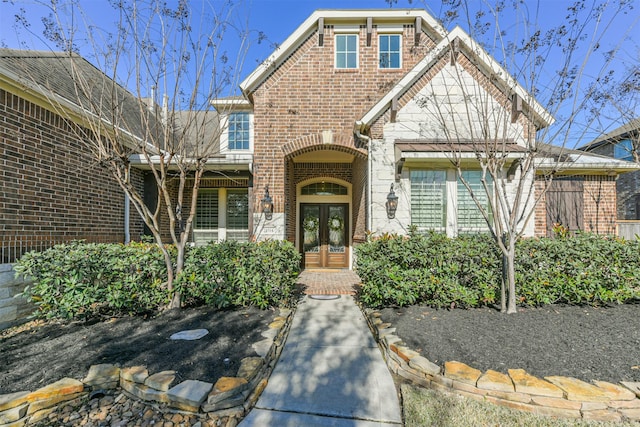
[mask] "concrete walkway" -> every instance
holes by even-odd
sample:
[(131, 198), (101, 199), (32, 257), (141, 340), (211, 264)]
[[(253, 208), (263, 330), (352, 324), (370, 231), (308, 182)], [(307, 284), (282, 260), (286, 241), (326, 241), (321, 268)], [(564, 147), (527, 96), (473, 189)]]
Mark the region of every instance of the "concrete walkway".
[(398, 426), (402, 424), (400, 407), (395, 385), (362, 313), (350, 295), (335, 296), (330, 300), (316, 299), (307, 294), (300, 303), (294, 317), (285, 347), (264, 391), (250, 414), (240, 423), (241, 427), (264, 427), (268, 426), (297, 427), (353, 427)]

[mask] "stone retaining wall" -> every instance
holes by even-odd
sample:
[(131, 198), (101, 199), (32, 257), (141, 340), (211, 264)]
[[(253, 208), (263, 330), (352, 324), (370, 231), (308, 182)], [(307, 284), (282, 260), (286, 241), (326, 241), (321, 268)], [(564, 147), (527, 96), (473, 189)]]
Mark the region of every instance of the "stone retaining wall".
[(19, 295), (29, 282), (21, 277), (15, 277), (15, 273), (13, 269), (13, 264), (0, 264), (0, 330), (2, 330), (27, 321), (27, 316), (31, 314), (36, 308), (24, 298)]
[(24, 391), (10, 394), (0, 395), (0, 427), (20, 427), (44, 420), (61, 405), (74, 401), (79, 403), (92, 392), (119, 389), (127, 396), (146, 401), (161, 403), (175, 410), (196, 413), (216, 421), (216, 425), (234, 427), (253, 407), (264, 388), (282, 350), (291, 324), (293, 313), (290, 309), (281, 309), (280, 313), (263, 333), (264, 340), (257, 343), (253, 347), (260, 357), (249, 357), (242, 360), (235, 377), (220, 377), (215, 384), (197, 380), (188, 380), (176, 383), (176, 371), (166, 371), (150, 374), (144, 366), (120, 367), (105, 364), (91, 366), (87, 375), (82, 381), (66, 378), (34, 391)]
[(640, 420), (640, 382), (625, 382), (614, 384), (602, 381), (595, 381), (591, 384), (574, 378), (558, 376), (552, 376), (541, 379), (533, 376), (521, 369), (509, 369), (507, 374), (491, 370), (484, 372), (462, 363), (454, 361), (445, 362), (443, 368), (407, 347), (396, 334), (391, 324), (382, 322), (379, 311), (365, 310), (366, 317), (389, 367), (393, 372), (417, 385), (438, 390), (456, 393), (467, 397), (537, 414), (555, 417), (580, 418), (591, 420), (606, 421)]

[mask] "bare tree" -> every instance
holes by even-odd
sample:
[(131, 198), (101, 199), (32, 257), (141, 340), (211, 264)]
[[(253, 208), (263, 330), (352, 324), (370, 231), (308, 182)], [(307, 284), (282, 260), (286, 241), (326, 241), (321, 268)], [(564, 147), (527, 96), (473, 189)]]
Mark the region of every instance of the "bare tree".
[[(164, 257), (168, 274), (167, 288), (173, 294), (170, 307), (180, 307), (181, 297), (174, 287), (174, 280), (183, 269), (185, 254), (196, 212), (198, 189), (211, 157), (220, 152), (219, 138), (225, 127), (219, 117), (226, 111), (214, 110), (211, 102), (222, 98), (229, 99), (236, 91), (249, 42), (263, 39), (262, 34), (250, 32), (236, 10), (235, 2), (202, 1), (195, 11), (187, 0), (181, 0), (172, 6), (160, 0), (127, 0), (110, 2), (116, 20), (113, 29), (105, 29), (93, 24), (90, 17), (79, 1), (64, 2), (53, 0), (46, 4), (51, 12), (43, 18), (45, 38), (55, 45), (52, 49), (61, 51), (57, 56), (72, 86), (65, 92), (73, 94), (72, 99), (64, 99), (55, 85), (64, 79), (60, 77), (51, 83), (49, 100), (63, 118), (81, 125), (73, 127), (79, 138), (83, 140), (98, 164), (106, 168), (121, 187), (151, 232)], [(146, 206), (141, 187), (132, 172), (132, 161), (144, 165), (154, 177), (158, 193), (156, 207)], [(18, 22), (27, 22), (26, 17), (17, 17)], [(170, 245), (176, 248), (176, 257), (171, 252)], [(228, 108), (233, 108), (233, 102), (227, 102)], [(78, 52), (94, 64), (89, 64)]]
[[(565, 19), (554, 27), (543, 28), (542, 22), (545, 12), (542, 5), (517, 1), (481, 1), (476, 10), (471, 10), (468, 2), (446, 1), (440, 13), (443, 22), (464, 22), (471, 37), (455, 30), (450, 33), (450, 64), (443, 69), (438, 80), (432, 80), (417, 102), (434, 123), (424, 136), (441, 140), (460, 182), (469, 193), (500, 250), (503, 260), (503, 275), (501, 295), (501, 310), (507, 313), (516, 313), (515, 245), (525, 233), (545, 190), (536, 192), (536, 171), (545, 170), (544, 177), (548, 185), (563, 166), (563, 155), (590, 131), (595, 119), (589, 112), (589, 104), (595, 95), (598, 82), (606, 77), (613, 82), (612, 66), (616, 57), (617, 45), (600, 54), (606, 34), (614, 30), (622, 34), (617, 20), (634, 6), (628, 1), (606, 1), (599, 3), (576, 2), (567, 8)], [(479, 184), (466, 178), (465, 170), (480, 167)], [(552, 116), (558, 118), (554, 125)]]

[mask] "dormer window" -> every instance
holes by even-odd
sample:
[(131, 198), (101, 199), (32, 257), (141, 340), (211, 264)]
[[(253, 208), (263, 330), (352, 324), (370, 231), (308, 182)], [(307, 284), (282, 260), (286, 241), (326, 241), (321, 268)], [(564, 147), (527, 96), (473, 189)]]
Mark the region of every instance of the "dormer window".
[(335, 37), (335, 67), (338, 69), (358, 69), (358, 34), (337, 34)]
[(228, 137), (228, 146), (229, 150), (249, 150), (250, 146), (250, 114), (247, 112), (237, 112), (229, 114)]
[(401, 69), (401, 34), (383, 34), (379, 36), (379, 69)]

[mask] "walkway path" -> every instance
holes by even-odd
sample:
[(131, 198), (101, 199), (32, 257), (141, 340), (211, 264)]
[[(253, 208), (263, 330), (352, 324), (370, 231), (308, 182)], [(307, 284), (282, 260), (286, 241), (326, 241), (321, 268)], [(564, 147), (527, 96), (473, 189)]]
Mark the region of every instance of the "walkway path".
[[(401, 413), (395, 385), (363, 315), (351, 295), (341, 294), (330, 299), (316, 299), (320, 296), (307, 295), (299, 304), (283, 351), (265, 389), (251, 413), (240, 423), (241, 427), (291, 426), (320, 427), (348, 427), (401, 426)], [(299, 279), (311, 290), (314, 284), (307, 271)], [(328, 287), (315, 282), (319, 289), (325, 289), (324, 298), (328, 298)], [(356, 274), (350, 272), (339, 272), (351, 281)], [(326, 271), (326, 283), (334, 282), (336, 278)]]

